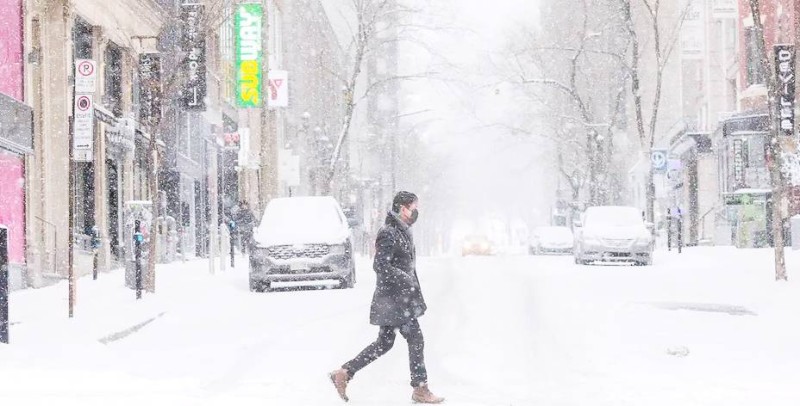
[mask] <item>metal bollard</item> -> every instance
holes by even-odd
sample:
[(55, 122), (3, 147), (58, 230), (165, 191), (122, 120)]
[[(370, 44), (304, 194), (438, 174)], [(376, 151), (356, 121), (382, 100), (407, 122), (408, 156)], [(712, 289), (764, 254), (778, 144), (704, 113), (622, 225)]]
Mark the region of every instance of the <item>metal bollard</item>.
[(0, 343), (9, 344), (9, 278), (8, 255), (8, 229), (4, 227), (0, 227)]
[(668, 251), (671, 251), (672, 247), (672, 238), (673, 219), (671, 214), (669, 210), (667, 212), (667, 243)]
[(137, 300), (142, 298), (142, 288), (143, 280), (141, 258), (141, 246), (143, 239), (143, 235), (141, 232), (141, 224), (140, 220), (135, 220), (134, 239), (134, 243), (135, 247), (134, 251), (135, 261), (135, 274), (136, 296)]
[(230, 232), (230, 247), (231, 267), (235, 269), (235, 243), (236, 229), (235, 231), (236, 226), (235, 222), (231, 221), (229, 226)]
[(91, 244), (93, 252), (93, 280), (98, 280), (99, 257), (98, 259), (99, 251), (101, 246), (101, 242), (99, 230), (97, 226), (92, 226)]

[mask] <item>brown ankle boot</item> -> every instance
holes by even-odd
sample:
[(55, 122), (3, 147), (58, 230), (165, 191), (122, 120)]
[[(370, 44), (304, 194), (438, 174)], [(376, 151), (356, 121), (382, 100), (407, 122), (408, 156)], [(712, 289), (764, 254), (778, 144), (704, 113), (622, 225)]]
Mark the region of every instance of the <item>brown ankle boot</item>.
[(415, 387), (412, 396), (412, 400), (414, 403), (425, 404), (439, 404), (444, 402), (445, 398), (435, 396), (428, 388), (427, 384), (422, 384), (422, 385)]
[(348, 371), (344, 369), (339, 369), (334, 371), (329, 374), (330, 379), (342, 400), (348, 403), (349, 399), (346, 393), (347, 386), (350, 379)]

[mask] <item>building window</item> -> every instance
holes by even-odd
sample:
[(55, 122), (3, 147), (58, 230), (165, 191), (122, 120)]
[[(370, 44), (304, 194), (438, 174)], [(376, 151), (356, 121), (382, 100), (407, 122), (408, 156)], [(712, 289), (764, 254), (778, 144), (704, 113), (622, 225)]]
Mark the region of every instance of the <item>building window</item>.
[(74, 55), (73, 53), (74, 59), (93, 59), (93, 31), (92, 26), (85, 22), (84, 20), (77, 18), (73, 27)]
[(104, 104), (112, 111), (115, 116), (120, 117), (122, 114), (122, 99), (123, 95), (122, 86), (122, 51), (116, 44), (109, 43), (106, 49), (104, 57), (105, 59), (105, 87)]
[(135, 143), (134, 170), (134, 200), (148, 200), (149, 198), (148, 178), (149, 174), (148, 166), (149, 162), (149, 156), (148, 143), (141, 137), (137, 136)]
[(185, 121), (185, 126), (178, 126), (178, 132), (179, 136), (178, 143), (178, 153), (186, 157), (190, 157), (191, 145), (191, 140), (192, 124), (191, 113), (184, 113)]
[(747, 85), (766, 84), (766, 72), (767, 70), (761, 60), (762, 50), (759, 45), (758, 36), (755, 27), (746, 27), (744, 32), (745, 36), (745, 42), (747, 62)]

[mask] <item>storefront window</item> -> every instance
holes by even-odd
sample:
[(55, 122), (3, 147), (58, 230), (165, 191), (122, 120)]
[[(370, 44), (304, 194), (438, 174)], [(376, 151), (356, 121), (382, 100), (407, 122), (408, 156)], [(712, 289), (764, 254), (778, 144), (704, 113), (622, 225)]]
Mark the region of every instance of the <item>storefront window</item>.
[(761, 58), (762, 50), (757, 39), (758, 37), (754, 27), (746, 27), (744, 32), (746, 50), (747, 66), (747, 85), (766, 84), (766, 68), (761, 62)]
[(78, 17), (73, 28), (74, 50), (74, 59), (93, 59), (93, 31), (91, 25), (90, 25)]
[(120, 117), (122, 114), (122, 99), (123, 95), (122, 88), (122, 50), (116, 45), (110, 42), (106, 48), (105, 57), (105, 93), (104, 102), (108, 108), (112, 111), (115, 116)]

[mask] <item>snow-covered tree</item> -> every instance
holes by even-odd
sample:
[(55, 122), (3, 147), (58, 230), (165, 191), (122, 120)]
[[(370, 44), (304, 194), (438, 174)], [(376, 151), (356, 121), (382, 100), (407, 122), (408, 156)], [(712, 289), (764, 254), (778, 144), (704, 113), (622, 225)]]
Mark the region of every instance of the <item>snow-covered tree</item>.
[(510, 55), (504, 63), (505, 69), (510, 72), (509, 81), (520, 86), (541, 113), (546, 138), (553, 142), (556, 150), (558, 171), (571, 187), (573, 200), (578, 200), (580, 194), (576, 188), (588, 188), (587, 203), (591, 205), (605, 204), (619, 200), (621, 171), (623, 167), (617, 159), (616, 137), (625, 126), (624, 104), (625, 100), (624, 84), (626, 79), (624, 57), (627, 41), (621, 30), (621, 23), (612, 3), (606, 0), (547, 1), (543, 6), (542, 27), (524, 27), (512, 40)]

